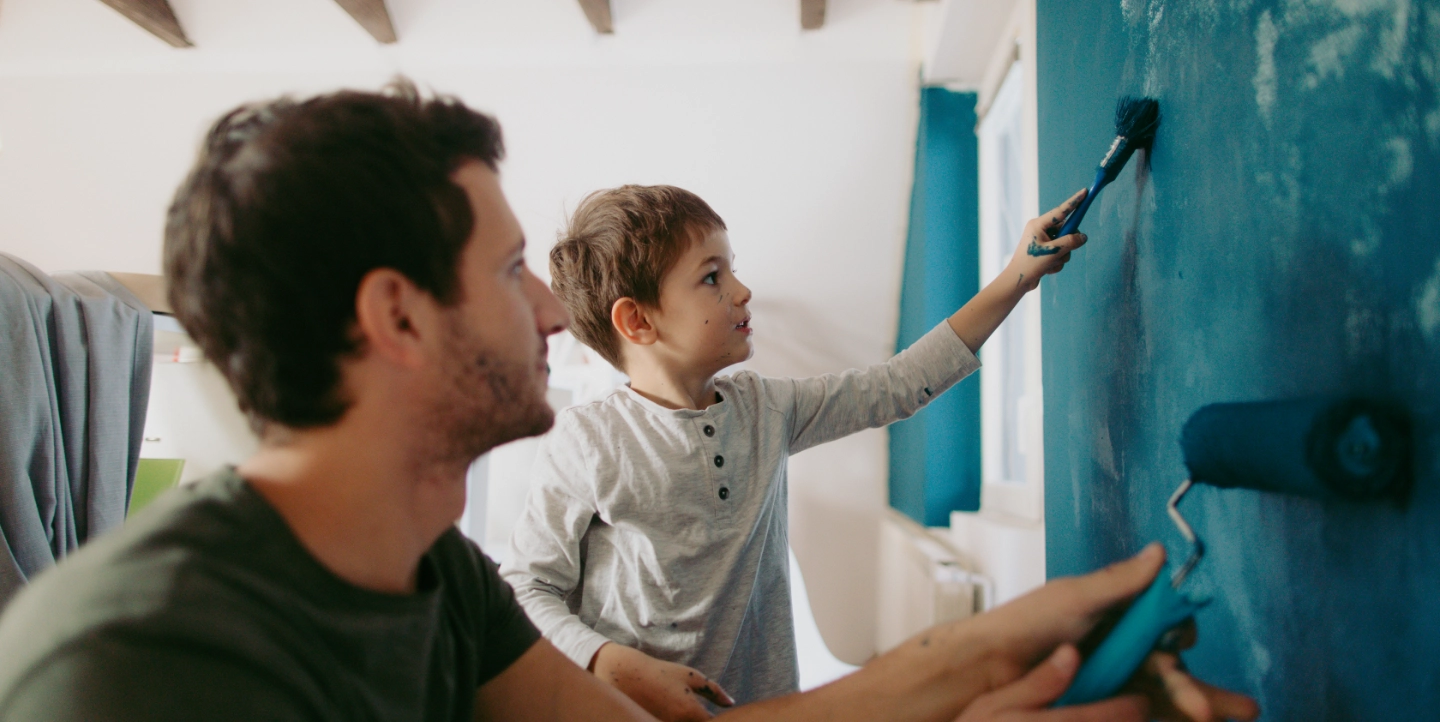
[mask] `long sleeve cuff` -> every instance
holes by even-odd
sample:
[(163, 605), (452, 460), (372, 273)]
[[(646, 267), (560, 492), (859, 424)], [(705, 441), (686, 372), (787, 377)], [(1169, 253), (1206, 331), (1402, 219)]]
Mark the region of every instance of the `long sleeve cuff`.
[(943, 320), (903, 352), (907, 362), (913, 362), (915, 367), (921, 370), (929, 385), (930, 397), (937, 396), (980, 368), (982, 363), (952, 328), (947, 320)]
[(577, 619), (572, 617), (546, 635), (556, 647), (582, 669), (586, 669), (600, 648), (611, 640), (595, 631)]

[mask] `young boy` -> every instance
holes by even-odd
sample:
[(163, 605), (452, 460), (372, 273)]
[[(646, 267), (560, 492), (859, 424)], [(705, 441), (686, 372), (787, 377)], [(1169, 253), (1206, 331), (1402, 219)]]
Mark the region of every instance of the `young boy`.
[(582, 203), (551, 257), (552, 287), (573, 317), (572, 333), (629, 376), (630, 383), (601, 400), (562, 411), (538, 458), (526, 507), (513, 535), (511, 557), (501, 571), (534, 622), (560, 650), (664, 720), (709, 718), (697, 695), (723, 707), (796, 691), (798, 680), (788, 573), (786, 459), (805, 448), (908, 417), (980, 366), (974, 353), (1041, 276), (1059, 271), (1085, 236), (1049, 237), (1085, 194), (1030, 222), (1007, 269), (955, 314), (886, 364), (808, 379), (765, 378), (749, 371), (717, 378), (716, 373), (753, 355), (748, 290), (732, 272), (732, 253), (724, 222), (702, 199), (680, 188), (628, 186), (594, 193)]

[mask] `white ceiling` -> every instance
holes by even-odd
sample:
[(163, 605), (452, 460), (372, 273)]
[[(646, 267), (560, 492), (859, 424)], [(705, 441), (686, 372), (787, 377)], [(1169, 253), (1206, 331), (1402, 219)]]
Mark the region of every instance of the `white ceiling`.
[(942, 0), (926, 28), (924, 55), (924, 80), (928, 83), (943, 83), (974, 88), (981, 85), (996, 53), (996, 49), (1018, 4), (1019, 0)]
[(576, 0), (387, 0), (400, 42), (391, 46), (379, 45), (332, 0), (170, 0), (195, 49), (174, 49), (150, 35), (98, 0), (0, 0), (0, 74), (13, 75), (130, 72), (284, 71), (293, 67), (376, 68), (469, 64), (527, 65), (582, 62), (655, 63), (710, 61), (771, 62), (778, 60), (919, 59), (918, 11), (913, 0), (830, 0), (825, 28), (808, 32), (800, 30), (797, 0), (612, 0), (616, 34), (602, 37), (592, 31)]

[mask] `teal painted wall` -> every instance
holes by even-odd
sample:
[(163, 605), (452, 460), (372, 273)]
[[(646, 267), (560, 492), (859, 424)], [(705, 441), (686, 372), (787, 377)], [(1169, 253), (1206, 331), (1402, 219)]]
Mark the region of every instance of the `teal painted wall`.
[(1082, 225), (1090, 244), (1043, 287), (1047, 561), (1052, 577), (1088, 571), (1163, 539), (1175, 557), (1187, 550), (1163, 511), (1166, 497), (1185, 476), (1177, 438), (1187, 417), (1206, 403), (1356, 394), (1398, 399), (1417, 419), (1417, 482), (1409, 507), (1324, 503), (1245, 490), (1197, 489), (1183, 507), (1210, 551), (1193, 581), (1216, 600), (1198, 616), (1202, 641), (1186, 658), (1198, 675), (1258, 697), (1268, 720), (1411, 720), (1440, 716), (1440, 472), (1434, 451), (1440, 398), (1440, 226), (1432, 216), (1440, 200), (1440, 3), (1391, 0), (1037, 0), (1041, 207), (1051, 208), (1089, 180), (1113, 133), (1111, 110), (1121, 94), (1146, 94), (1160, 99), (1164, 116), (1147, 179), (1133, 165), (1104, 193)]
[[(901, 298), (901, 306), (896, 351), (903, 350), (950, 315), (979, 291), (978, 149), (974, 93), (956, 93), (938, 87), (921, 90), (921, 114)], [(961, 382), (911, 418), (889, 427), (890, 505), (927, 526), (948, 526), (951, 510), (978, 510), (980, 486), (980, 388), (977, 374)]]

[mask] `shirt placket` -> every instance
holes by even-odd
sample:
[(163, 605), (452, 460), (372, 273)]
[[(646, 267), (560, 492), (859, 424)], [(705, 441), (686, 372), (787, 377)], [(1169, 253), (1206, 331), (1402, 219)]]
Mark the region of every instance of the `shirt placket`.
[(735, 488), (731, 481), (735, 460), (727, 458), (722, 426), (724, 419), (722, 414), (712, 415), (707, 414), (696, 419), (696, 428), (699, 434), (699, 445), (702, 450), (707, 471), (706, 477), (709, 481), (707, 492), (710, 498), (710, 505), (722, 516), (731, 516), (736, 502)]

